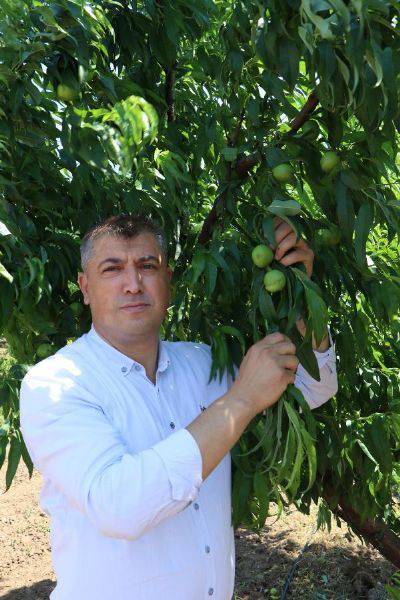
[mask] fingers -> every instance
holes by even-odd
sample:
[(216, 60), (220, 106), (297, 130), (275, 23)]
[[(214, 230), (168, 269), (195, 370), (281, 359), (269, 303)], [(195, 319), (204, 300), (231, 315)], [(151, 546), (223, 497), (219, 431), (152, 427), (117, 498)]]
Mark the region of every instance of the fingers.
[[(270, 351), (272, 350), (274, 354), (280, 357), (295, 357), (297, 350), (296, 346), (288, 337), (283, 334), (279, 333), (275, 333), (265, 337), (256, 344), (260, 350), (266, 350)], [(296, 357), (297, 365), (298, 361)]]
[(311, 277), (312, 273), (313, 263), (314, 256), (312, 251), (300, 249), (297, 249), (285, 255), (280, 261), (282, 265), (286, 266), (286, 267), (299, 262), (304, 264), (308, 276)]
[[(295, 344), (294, 344), (288, 339), (288, 340), (283, 342), (277, 343), (273, 345), (274, 352), (278, 354), (279, 355), (295, 355), (297, 350)], [(269, 348), (272, 346), (267, 346), (265, 347)]]
[(258, 351), (263, 350), (268, 350), (273, 349), (274, 353), (278, 355), (282, 355), (289, 354), (294, 355), (296, 352), (296, 347), (290, 339), (289, 337), (280, 332), (276, 332), (266, 336), (254, 344), (249, 350), (252, 348), (256, 348)]
[(299, 363), (299, 361), (297, 357), (292, 355), (286, 355), (284, 356), (279, 356), (277, 359), (277, 363), (282, 367), (288, 370), (292, 371), (296, 371), (298, 367)]
[(285, 372), (287, 384), (294, 384), (296, 378), (296, 374), (295, 371), (289, 369), (285, 369)]
[(281, 220), (279, 222), (275, 224), (275, 237), (276, 243), (277, 245), (281, 243), (284, 238), (289, 234), (293, 232), (293, 231), (292, 227), (285, 221)]
[(284, 256), (287, 251), (296, 246), (296, 242), (297, 238), (295, 232), (291, 230), (291, 232), (279, 241), (277, 245), (275, 252), (275, 259), (280, 260)]
[(265, 337), (258, 341), (256, 345), (258, 345), (262, 346), (275, 344), (280, 343), (287, 341), (291, 342), (290, 341), (290, 338), (284, 334), (280, 332), (274, 332), (276, 333), (269, 334), (265, 336)]
[[(275, 236), (276, 242), (275, 259), (285, 266), (289, 266), (299, 262), (304, 264), (308, 276), (311, 277), (313, 269), (314, 254), (305, 241), (302, 239), (297, 240), (296, 234), (291, 225), (277, 216), (274, 220)], [(293, 251), (289, 253), (293, 248)]]

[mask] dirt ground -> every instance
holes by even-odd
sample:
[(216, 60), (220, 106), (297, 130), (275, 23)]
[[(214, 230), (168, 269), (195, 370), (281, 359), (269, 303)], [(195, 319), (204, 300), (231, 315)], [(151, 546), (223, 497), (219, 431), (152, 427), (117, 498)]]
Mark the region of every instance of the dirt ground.
[[(313, 532), (316, 521), (316, 508), (308, 518), (293, 510), (279, 521), (270, 516), (261, 537), (245, 529), (239, 529), (236, 533), (237, 566), (235, 596), (236, 600), (256, 600), (280, 598), (286, 579), (307, 541), (311, 538), (310, 545), (299, 562), (286, 597), (298, 600), (359, 599), (376, 600), (384, 598), (384, 585), (395, 569), (376, 552), (364, 546), (356, 539), (349, 539), (348, 528), (334, 526), (330, 534), (323, 531)], [(49, 520), (39, 507), (40, 475), (36, 470), (30, 481), (25, 465), (21, 462), (12, 486), (7, 493), (0, 495), (0, 599), (5, 600), (47, 600), (55, 584), (55, 577), (52, 568), (49, 541)], [(4, 473), (0, 483), (0, 490), (4, 491)]]

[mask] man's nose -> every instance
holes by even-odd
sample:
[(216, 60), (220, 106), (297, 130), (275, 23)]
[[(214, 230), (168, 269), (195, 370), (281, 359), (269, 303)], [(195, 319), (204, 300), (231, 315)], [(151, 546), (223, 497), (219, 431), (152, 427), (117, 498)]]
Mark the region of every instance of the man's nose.
[(135, 266), (125, 268), (123, 285), (125, 293), (137, 293), (142, 291), (143, 287), (142, 281), (142, 277), (140, 271)]

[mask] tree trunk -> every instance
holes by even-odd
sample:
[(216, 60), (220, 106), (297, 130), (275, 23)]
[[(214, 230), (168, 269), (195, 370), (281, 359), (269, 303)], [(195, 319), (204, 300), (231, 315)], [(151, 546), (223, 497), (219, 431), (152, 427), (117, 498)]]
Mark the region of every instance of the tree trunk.
[(358, 534), (367, 542), (373, 546), (388, 560), (399, 569), (400, 567), (400, 537), (395, 534), (381, 519), (377, 518), (373, 519), (367, 518), (363, 520), (357, 511), (346, 499), (340, 496), (336, 507), (334, 507), (335, 503), (332, 499), (333, 494), (325, 491), (324, 498), (334, 514), (344, 521)]

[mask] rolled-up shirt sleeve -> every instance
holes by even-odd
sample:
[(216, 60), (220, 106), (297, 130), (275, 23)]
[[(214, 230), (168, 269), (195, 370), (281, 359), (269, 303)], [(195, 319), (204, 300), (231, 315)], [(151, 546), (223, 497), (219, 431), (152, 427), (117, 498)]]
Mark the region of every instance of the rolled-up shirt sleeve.
[(73, 506), (85, 514), (97, 529), (106, 536), (130, 540), (136, 539), (155, 526), (161, 521), (177, 514), (196, 498), (202, 481), (202, 459), (199, 447), (188, 430), (181, 429), (149, 448), (136, 454), (129, 453), (123, 440), (91, 393), (64, 370), (58, 374), (48, 373), (42, 363), (41, 369), (32, 368), (22, 382), (20, 396), (20, 412), (21, 430), (35, 467), (59, 489)]

